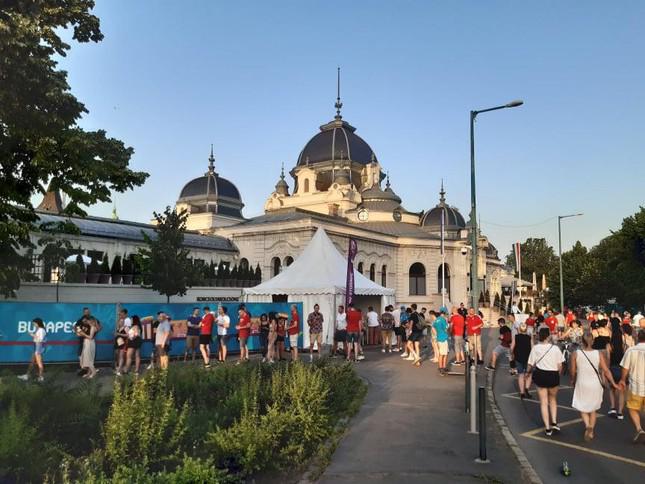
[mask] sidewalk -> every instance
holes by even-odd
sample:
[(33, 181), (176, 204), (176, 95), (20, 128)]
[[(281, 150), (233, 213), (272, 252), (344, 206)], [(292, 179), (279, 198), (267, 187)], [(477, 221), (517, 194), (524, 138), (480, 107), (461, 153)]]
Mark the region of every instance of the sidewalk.
[[(461, 483), (490, 482), (514, 483), (522, 481), (518, 464), (496, 426), (492, 417), (488, 417), (488, 452), (489, 464), (478, 464), (474, 461), (478, 454), (478, 437), (467, 433), (469, 417), (464, 412), (464, 378), (459, 376), (439, 376), (436, 365), (426, 360), (421, 368), (415, 368), (399, 357), (399, 353), (383, 354), (379, 350), (366, 352), (366, 360), (356, 365), (357, 371), (370, 385), (364, 404), (358, 414), (351, 420), (347, 431), (319, 482), (324, 484), (378, 482), (399, 483), (457, 482)], [(486, 375), (481, 372), (477, 384), (484, 385)]]

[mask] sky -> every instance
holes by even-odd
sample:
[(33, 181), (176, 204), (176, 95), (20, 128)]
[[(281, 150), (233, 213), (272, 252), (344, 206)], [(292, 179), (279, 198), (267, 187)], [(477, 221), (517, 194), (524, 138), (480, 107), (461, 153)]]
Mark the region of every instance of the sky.
[[(504, 256), (513, 242), (543, 236), (557, 249), (557, 215), (583, 212), (583, 216), (563, 221), (563, 251), (579, 240), (589, 247), (620, 227), (622, 219), (635, 213), (643, 202), (645, 135), (644, 43), (645, 2), (557, 1), (528, 2), (500, 1), (195, 1), (150, 1), (98, 0), (93, 13), (99, 16), (105, 39), (99, 44), (75, 44), (60, 66), (68, 71), (71, 89), (90, 111), (79, 123), (86, 129), (102, 129), (135, 149), (131, 168), (151, 173), (145, 185), (125, 194), (115, 194), (114, 200), (120, 219), (150, 221), (153, 212), (174, 204), (184, 184), (205, 172), (211, 143), (214, 147), (217, 172), (240, 188), (246, 218), (260, 214), (278, 179), (281, 163), (291, 170), (305, 144), (335, 114), (336, 68), (341, 67), (342, 116), (373, 149), (408, 211), (428, 210), (438, 203), (440, 184), (444, 179), (448, 203), (457, 207), (467, 220), (470, 209), (469, 111), (491, 107), (522, 98), (524, 106), (481, 114), (475, 126), (478, 210), (483, 231)], [(89, 207), (91, 215), (110, 216), (112, 204)]]

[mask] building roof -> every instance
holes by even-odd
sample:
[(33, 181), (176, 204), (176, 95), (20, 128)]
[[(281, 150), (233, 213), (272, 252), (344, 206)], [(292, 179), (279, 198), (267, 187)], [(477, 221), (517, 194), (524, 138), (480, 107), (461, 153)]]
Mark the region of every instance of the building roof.
[[(58, 215), (42, 212), (37, 212), (39, 219), (38, 224), (63, 222), (68, 221), (74, 224), (80, 231), (81, 235), (102, 238), (128, 240), (136, 242), (144, 242), (143, 232), (152, 238), (156, 237), (155, 225), (96, 217), (74, 217)], [(188, 248), (236, 252), (237, 248), (229, 239), (220, 236), (204, 235), (194, 232), (186, 232), (184, 236), (184, 246)]]
[(235, 185), (227, 179), (221, 177), (216, 173), (212, 173), (196, 178), (190, 181), (182, 188), (179, 199), (180, 200), (193, 197), (204, 197), (208, 196), (213, 198), (226, 197), (241, 202), (241, 196), (239, 191)]
[(444, 226), (445, 230), (457, 230), (464, 229), (466, 226), (465, 220), (457, 208), (449, 205), (445, 202), (445, 193), (442, 182), (440, 194), (440, 202), (433, 208), (424, 214), (421, 220), (421, 226), (428, 227), (437, 230), (441, 230), (442, 218), (442, 213), (443, 211)]
[(312, 137), (300, 153), (297, 164), (299, 166), (303, 166), (322, 162), (337, 161), (351, 161), (363, 164), (368, 164), (377, 160), (370, 146), (359, 136), (354, 133), (355, 128), (339, 118), (320, 127), (321, 132)]
[(64, 210), (64, 206), (59, 190), (52, 190), (51, 185), (47, 187), (47, 191), (37, 209), (38, 210), (51, 213), (60, 213)]

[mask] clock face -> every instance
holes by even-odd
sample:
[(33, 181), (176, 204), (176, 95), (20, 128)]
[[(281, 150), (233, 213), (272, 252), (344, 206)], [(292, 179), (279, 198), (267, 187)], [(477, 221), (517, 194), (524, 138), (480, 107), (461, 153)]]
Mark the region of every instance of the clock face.
[(364, 209), (363, 209), (358, 212), (358, 219), (363, 222), (368, 220), (369, 216), (368, 211)]
[(402, 216), (401, 212), (397, 210), (393, 212), (393, 218), (396, 222), (400, 222), (402, 218)]

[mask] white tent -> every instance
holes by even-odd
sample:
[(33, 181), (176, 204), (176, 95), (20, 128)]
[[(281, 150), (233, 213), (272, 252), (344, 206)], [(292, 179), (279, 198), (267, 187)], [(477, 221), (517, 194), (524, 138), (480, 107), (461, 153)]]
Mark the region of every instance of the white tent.
[[(257, 286), (244, 289), (245, 300), (249, 302), (271, 302), (274, 295), (288, 295), (288, 302), (303, 302), (304, 319), (312, 311), (315, 304), (319, 305), (324, 318), (323, 333), (323, 341), (327, 344), (332, 343), (335, 316), (338, 304), (344, 304), (346, 288), (347, 260), (337, 249), (324, 230), (319, 228), (310, 242), (297, 259), (281, 273), (269, 280)], [(361, 309), (366, 310), (360, 302), (365, 301), (376, 308), (380, 302), (381, 310), (388, 304), (394, 304), (394, 290), (380, 286), (355, 270), (354, 269), (356, 303)], [(304, 321), (304, 343), (307, 348), (309, 342), (308, 327)]]

